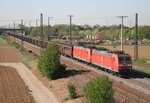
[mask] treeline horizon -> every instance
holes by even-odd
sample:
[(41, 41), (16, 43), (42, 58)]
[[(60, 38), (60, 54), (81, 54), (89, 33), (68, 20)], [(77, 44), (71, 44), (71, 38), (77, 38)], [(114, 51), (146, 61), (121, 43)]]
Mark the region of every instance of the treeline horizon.
[[(86, 38), (87, 35), (94, 35), (92, 34), (100, 35), (104, 38), (102, 39), (116, 40), (120, 38), (121, 29), (121, 25), (102, 26), (98, 25), (90, 26), (92, 25), (78, 25), (72, 24), (72, 35), (78, 35), (82, 37), (80, 38)], [(50, 36), (57, 36), (59, 38), (63, 37), (65, 35), (70, 35), (70, 25), (66, 24), (56, 24), (58, 25), (49, 26), (49, 27), (46, 25), (43, 26), (43, 32), (44, 38), (48, 38), (48, 34), (50, 34)], [(143, 26), (139, 26), (138, 29), (138, 36), (140, 40), (145, 39), (150, 39), (150, 26), (145, 25)], [(123, 29), (123, 37), (124, 39), (128, 39), (130, 40), (135, 38), (135, 27), (130, 27), (124, 26)], [(25, 30), (25, 34), (31, 36), (36, 37), (41, 35), (40, 29), (41, 30), (40, 26), (36, 27), (25, 27), (24, 25)]]

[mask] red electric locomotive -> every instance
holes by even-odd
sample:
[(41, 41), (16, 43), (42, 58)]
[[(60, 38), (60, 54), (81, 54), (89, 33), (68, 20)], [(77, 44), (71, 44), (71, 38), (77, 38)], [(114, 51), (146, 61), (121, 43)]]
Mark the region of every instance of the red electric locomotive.
[(127, 54), (124, 53), (120, 51), (114, 51), (116, 52), (109, 51), (105, 50), (107, 51), (101, 51), (93, 49), (92, 52), (91, 59), (91, 63), (96, 65), (107, 69), (114, 73), (124, 74), (128, 74), (132, 69), (132, 62), (131, 57)]
[(91, 50), (88, 48), (81, 47), (75, 46), (73, 48), (73, 57), (77, 59), (81, 60), (85, 62), (89, 62), (87, 63), (91, 62), (90, 58), (91, 60)]

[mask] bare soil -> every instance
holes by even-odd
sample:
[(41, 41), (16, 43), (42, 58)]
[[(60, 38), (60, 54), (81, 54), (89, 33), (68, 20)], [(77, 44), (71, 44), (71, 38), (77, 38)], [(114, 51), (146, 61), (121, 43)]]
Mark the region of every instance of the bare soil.
[(21, 54), (18, 50), (13, 47), (7, 46), (0, 46), (0, 62), (22, 62), (22, 58)]
[(1, 66), (0, 67), (0, 103), (35, 103), (33, 97), (32, 97), (28, 88), (24, 83), (15, 69), (11, 67)]

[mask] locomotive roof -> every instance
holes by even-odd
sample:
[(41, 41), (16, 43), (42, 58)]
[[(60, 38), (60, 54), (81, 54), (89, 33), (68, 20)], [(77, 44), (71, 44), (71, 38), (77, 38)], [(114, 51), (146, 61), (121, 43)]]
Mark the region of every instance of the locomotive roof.
[[(95, 50), (100, 53), (103, 54), (110, 56), (113, 54), (122, 55), (129, 55), (127, 54), (123, 51), (118, 51), (120, 50), (114, 51), (112, 51), (106, 48), (102, 47), (88, 46), (74, 46), (75, 47), (82, 49), (87, 49), (88, 48), (92, 50)], [(59, 44), (70, 46), (72, 46), (74, 45), (70, 45), (72, 44), (60, 43)]]
[(107, 49), (105, 50), (106, 49), (100, 50), (95, 49), (96, 51), (102, 54), (104, 54), (110, 56), (113, 54), (122, 55), (129, 55), (127, 54), (123, 51), (111, 51)]
[(87, 49), (87, 47), (81, 46), (73, 46), (81, 49)]
[(97, 51), (96, 52), (106, 55), (111, 56), (113, 54), (112, 51), (105, 50), (101, 50), (93, 49)]

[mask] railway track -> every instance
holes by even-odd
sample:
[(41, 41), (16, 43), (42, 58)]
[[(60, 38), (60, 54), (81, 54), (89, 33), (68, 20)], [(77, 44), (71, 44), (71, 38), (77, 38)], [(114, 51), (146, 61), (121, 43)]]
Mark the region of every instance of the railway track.
[[(143, 74), (139, 74), (135, 75), (133, 74), (130, 79), (126, 79), (114, 76), (112, 74), (102, 71), (98, 70), (94, 68), (79, 62), (77, 62), (74, 60), (61, 56), (61, 62), (65, 64), (69, 67), (77, 71), (78, 71), (82, 72), (79, 74), (84, 74), (83, 76), (75, 74), (73, 74), (82, 79), (79, 79), (80, 83), (79, 84), (83, 82), (92, 78), (94, 78), (100, 75), (104, 74), (108, 76), (112, 79), (116, 81), (118, 81), (117, 82), (119, 86), (116, 86), (116, 88), (118, 88), (122, 87), (120, 91), (126, 91), (123, 93), (129, 94), (129, 96), (127, 95), (129, 97), (124, 97), (126, 101), (126, 98), (129, 102), (130, 103), (149, 103), (150, 101), (150, 79), (146, 76)], [(38, 55), (40, 55), (41, 50), (37, 46), (33, 46), (33, 44), (25, 43), (24, 42), (23, 46), (28, 49), (31, 50)], [(139, 97), (142, 102), (137, 101), (137, 100), (138, 99), (134, 100), (134, 97), (138, 98)], [(113, 89), (117, 92), (115, 93), (118, 94), (119, 92), (118, 93), (119, 89)], [(16, 42), (20, 43), (19, 38), (17, 41), (15, 38)], [(133, 92), (135, 91), (138, 93), (130, 93)], [(123, 96), (122, 92), (119, 94)], [(15, 40), (11, 38), (13, 37), (8, 37), (13, 40)], [(129, 90), (127, 89), (126, 88), (126, 87), (130, 88)], [(115, 97), (120, 96), (118, 95)], [(128, 91), (131, 90), (133, 91)], [(71, 61), (71, 65), (70, 63)]]
[[(80, 69), (81, 70), (91, 70), (98, 74), (94, 74), (94, 72), (92, 75), (96, 76), (104, 74), (109, 76), (111, 78), (118, 81), (123, 82), (132, 86), (133, 87), (137, 87), (137, 89), (142, 90), (146, 93), (150, 94), (150, 79), (146, 77), (142, 76), (142, 78), (138, 77), (140, 76), (134, 76), (134, 78), (132, 74), (131, 78), (123, 78), (115, 76), (110, 73), (104, 72), (106, 71), (99, 70), (95, 68), (89, 66), (79, 62), (77, 62), (74, 60), (72, 60), (68, 58), (62, 56), (62, 58), (65, 60), (60, 59), (66, 63), (64, 64), (70, 65), (66, 62), (70, 62), (69, 61), (74, 63), (74, 65), (73, 64), (69, 66), (71, 66), (71, 67), (75, 66), (76, 68)], [(75, 65), (78, 65), (76, 66)]]
[[(76, 63), (76, 62), (71, 60), (71, 61), (67, 59), (69, 58), (63, 57), (62, 57), (61, 60), (61, 62), (66, 64), (69, 68), (73, 68), (71, 69), (82, 71), (80, 70), (85, 71), (81, 73), (80, 77), (76, 76), (73, 79), (74, 81), (82, 86), (84, 86), (87, 81), (88, 80), (98, 77), (98, 76), (104, 74), (102, 73), (97, 73), (90, 70), (87, 70), (87, 68), (80, 65), (80, 63)], [(140, 89), (140, 92), (136, 93), (131, 93), (133, 92), (129, 90), (131, 89), (127, 90), (129, 89), (124, 90), (124, 86), (123, 88), (119, 86), (121, 85), (124, 85), (124, 81), (123, 84), (122, 83), (121, 81), (118, 86), (118, 81), (116, 84), (116, 81), (113, 85), (113, 88), (115, 92), (114, 95), (115, 99), (120, 102), (123, 101), (123, 100), (119, 100), (119, 97), (124, 98), (124, 102), (125, 101), (128, 101), (130, 103), (134, 102), (135, 103), (140, 100), (141, 102), (142, 103), (148, 103), (146, 97), (145, 99), (138, 99), (139, 96), (141, 98), (142, 92), (141, 93), (142, 89)], [(140, 83), (138, 82), (140, 81), (136, 81), (132, 80), (134, 81), (131, 80), (133, 84), (142, 84)], [(146, 84), (145, 87), (142, 88), (146, 88)], [(87, 74), (88, 72), (88, 76)], [(118, 78), (117, 76), (116, 78)], [(129, 86), (128, 88), (130, 88)], [(146, 89), (145, 91), (147, 91)], [(134, 98), (136, 99), (133, 99)]]

